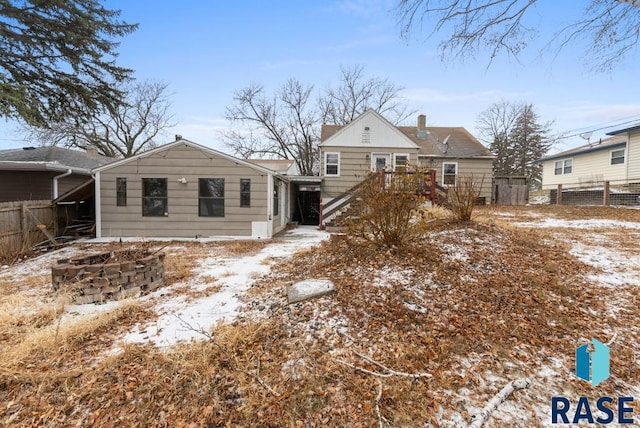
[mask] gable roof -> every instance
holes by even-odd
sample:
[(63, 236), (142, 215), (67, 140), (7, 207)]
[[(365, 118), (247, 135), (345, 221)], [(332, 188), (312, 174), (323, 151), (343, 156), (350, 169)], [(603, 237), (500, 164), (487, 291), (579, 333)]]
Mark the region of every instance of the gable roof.
[(603, 150), (611, 150), (620, 147), (626, 147), (626, 142), (627, 140), (626, 135), (618, 135), (592, 143), (584, 145), (557, 153), (537, 160), (534, 162), (538, 163), (576, 155), (580, 155)]
[[(399, 129), (378, 113), (372, 109), (368, 109), (362, 114), (354, 119), (348, 124), (343, 126), (339, 125), (322, 125), (321, 134), (321, 141), (320, 146), (335, 146), (335, 144), (331, 144), (332, 140), (336, 139), (347, 129), (356, 126), (360, 122), (371, 116), (372, 116), (386, 126), (393, 132), (397, 134), (401, 142), (406, 143), (407, 148), (419, 149), (419, 146), (399, 130)], [(349, 144), (337, 144), (340, 145), (349, 146)]]
[(114, 160), (111, 158), (86, 152), (78, 151), (55, 146), (45, 146), (41, 147), (28, 147), (17, 149), (0, 150), (0, 169), (42, 170), (61, 171), (66, 171), (70, 169), (74, 172), (89, 175), (91, 169), (105, 164)]
[[(389, 122), (373, 110), (368, 110), (365, 114), (370, 111), (379, 117), (405, 137), (419, 149), (419, 156), (457, 158), (480, 157), (494, 158), (495, 156), (463, 127), (427, 127), (422, 131), (416, 126), (395, 126)], [(321, 131), (321, 140), (323, 143), (327, 140), (335, 136), (345, 128), (349, 126), (362, 117), (364, 114), (347, 125), (323, 125)]]
[(92, 171), (97, 172), (106, 170), (135, 161), (138, 159), (148, 157), (171, 149), (180, 145), (188, 146), (204, 152), (211, 155), (217, 156), (266, 174), (276, 175), (282, 178), (285, 178), (279, 173), (271, 169), (255, 164), (243, 159), (240, 159), (219, 151), (182, 138), (172, 142), (134, 156), (118, 160), (102, 166), (93, 169)]

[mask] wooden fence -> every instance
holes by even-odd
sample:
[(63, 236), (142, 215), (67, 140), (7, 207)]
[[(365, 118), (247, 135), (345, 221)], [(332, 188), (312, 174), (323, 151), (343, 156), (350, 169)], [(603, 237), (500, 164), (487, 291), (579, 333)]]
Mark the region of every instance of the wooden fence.
[(19, 252), (27, 249), (38, 243), (45, 241), (51, 236), (57, 235), (57, 227), (55, 219), (55, 209), (51, 202), (47, 200), (40, 201), (25, 201), (0, 203), (0, 252), (5, 255)]

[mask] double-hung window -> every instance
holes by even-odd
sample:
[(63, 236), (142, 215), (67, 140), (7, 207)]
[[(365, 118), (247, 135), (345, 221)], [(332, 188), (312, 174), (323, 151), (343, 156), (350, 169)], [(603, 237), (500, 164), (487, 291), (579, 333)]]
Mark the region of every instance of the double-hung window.
[(240, 207), (250, 207), (251, 185), (251, 179), (240, 179)]
[(168, 216), (167, 178), (143, 178), (142, 180), (143, 190), (142, 216), (159, 217)]
[(224, 178), (199, 178), (199, 216), (204, 217), (224, 217), (225, 213), (224, 207), (225, 189), (225, 182)]
[(116, 177), (116, 206), (127, 206), (127, 181), (126, 177)]
[(442, 163), (443, 179), (443, 185), (450, 185), (454, 186), (456, 184), (457, 168), (457, 163)]
[(407, 171), (407, 167), (409, 163), (409, 155), (407, 154), (395, 154), (394, 157), (394, 170), (397, 172), (405, 172)]
[(555, 162), (554, 165), (554, 175), (557, 175), (568, 174), (572, 173), (572, 159), (563, 159), (565, 160), (560, 160)]
[(340, 176), (340, 153), (324, 153), (325, 169), (325, 176)]
[(624, 164), (625, 160), (625, 149), (618, 149), (620, 150), (615, 150), (611, 151), (611, 159), (610, 164), (613, 165), (620, 164)]

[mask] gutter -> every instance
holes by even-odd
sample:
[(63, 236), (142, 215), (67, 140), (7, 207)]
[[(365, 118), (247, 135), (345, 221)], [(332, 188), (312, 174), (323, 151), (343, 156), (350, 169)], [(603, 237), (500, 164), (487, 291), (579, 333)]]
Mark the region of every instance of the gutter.
[(68, 169), (66, 172), (60, 175), (53, 177), (53, 200), (57, 199), (59, 195), (58, 192), (58, 180), (72, 174), (72, 169)]

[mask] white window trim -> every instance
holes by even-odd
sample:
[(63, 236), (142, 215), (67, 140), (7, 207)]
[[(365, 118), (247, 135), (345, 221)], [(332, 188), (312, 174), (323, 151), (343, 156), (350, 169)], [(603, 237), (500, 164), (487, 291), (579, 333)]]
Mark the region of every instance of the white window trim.
[[(573, 158), (563, 158), (565, 159), (561, 159), (555, 160), (553, 165), (554, 175), (565, 175), (572, 174), (574, 170), (574, 165)], [(565, 164), (567, 161), (571, 161), (571, 172), (565, 172), (565, 168), (566, 168)], [(561, 163), (561, 170), (560, 174), (556, 174), (555, 169), (556, 171), (556, 165), (557, 163)]]
[(445, 165), (455, 165), (455, 177), (454, 184), (452, 185), (446, 185), (449, 186), (454, 186), (457, 182), (457, 177), (459, 174), (458, 163), (456, 162), (442, 162), (442, 184), (445, 185)]
[[(384, 156), (388, 156), (389, 158), (389, 162), (391, 163), (394, 159), (394, 158), (391, 153), (377, 152), (372, 152), (370, 156), (370, 168), (372, 172), (376, 172), (375, 165), (375, 156), (381, 155)], [(387, 165), (387, 168), (391, 167), (391, 165)]]
[[(610, 150), (609, 156), (610, 162), (610, 166), (620, 165), (624, 165), (626, 162), (626, 149), (624, 148), (620, 149), (616, 149)], [(614, 164), (612, 163), (613, 159), (613, 152), (623, 151), (623, 161), (622, 163)]]
[(410, 162), (410, 154), (408, 153), (394, 153), (393, 156), (393, 170), (395, 171), (397, 168), (398, 167), (397, 162), (397, 157), (400, 156), (406, 156), (407, 160), (407, 166)]
[[(331, 177), (338, 177), (340, 176), (341, 168), (341, 159), (340, 152), (325, 152), (324, 155), (324, 176)], [(327, 171), (327, 161), (328, 155), (337, 155), (338, 159), (337, 166), (337, 173), (335, 174), (328, 174)], [(330, 165), (334, 165), (333, 163)]]

